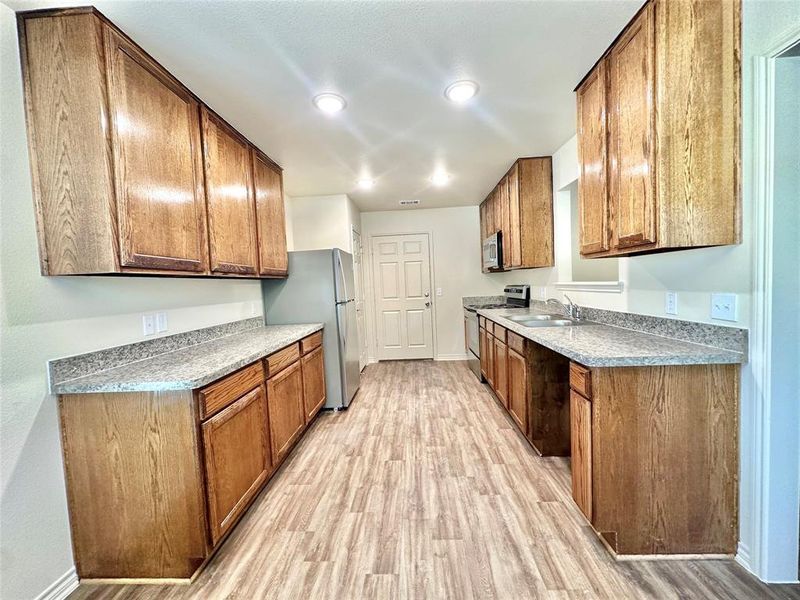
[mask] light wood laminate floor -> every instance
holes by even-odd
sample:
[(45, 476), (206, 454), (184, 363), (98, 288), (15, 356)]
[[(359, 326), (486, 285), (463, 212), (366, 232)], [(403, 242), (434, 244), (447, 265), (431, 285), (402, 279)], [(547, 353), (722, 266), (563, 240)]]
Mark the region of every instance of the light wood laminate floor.
[(488, 391), (461, 362), (406, 362), (372, 364), (363, 374), (361, 390), (348, 412), (322, 414), (196, 582), (189, 586), (122, 586), (81, 584), (72, 599), (302, 599), (439, 599), (704, 598), (800, 598), (799, 586), (765, 586), (732, 561), (701, 561), (615, 562), (599, 542), (571, 499), (568, 459), (538, 457)]

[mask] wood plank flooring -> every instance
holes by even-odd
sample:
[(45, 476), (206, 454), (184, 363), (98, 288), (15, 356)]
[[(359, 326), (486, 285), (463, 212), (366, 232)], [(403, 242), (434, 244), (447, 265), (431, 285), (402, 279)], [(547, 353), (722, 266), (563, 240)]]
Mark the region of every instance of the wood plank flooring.
[(800, 599), (800, 586), (765, 586), (732, 561), (615, 562), (596, 538), (570, 497), (569, 459), (538, 457), (491, 395), (463, 363), (411, 361), (373, 364), (365, 370), (360, 392), (348, 412), (322, 414), (203, 573), (192, 585), (150, 586), (82, 584), (70, 599), (337, 599), (597, 599), (650, 598)]

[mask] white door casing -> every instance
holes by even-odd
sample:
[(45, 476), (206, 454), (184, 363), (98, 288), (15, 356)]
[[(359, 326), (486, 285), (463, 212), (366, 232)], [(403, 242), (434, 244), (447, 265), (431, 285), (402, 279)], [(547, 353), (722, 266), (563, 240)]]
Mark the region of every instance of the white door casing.
[(367, 363), (367, 349), (368, 347), (365, 318), (363, 285), (365, 280), (363, 276), (363, 253), (361, 237), (359, 232), (352, 228), (352, 248), (354, 267), (356, 320), (359, 344), (359, 367), (362, 371)]
[(428, 234), (378, 235), (371, 238), (374, 314), (376, 333), (377, 360), (432, 359), (434, 354), (433, 342), (430, 249)]

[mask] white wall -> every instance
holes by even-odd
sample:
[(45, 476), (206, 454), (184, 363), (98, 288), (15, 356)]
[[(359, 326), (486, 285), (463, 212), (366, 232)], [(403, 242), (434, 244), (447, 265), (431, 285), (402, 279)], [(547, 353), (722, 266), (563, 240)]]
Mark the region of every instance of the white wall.
[(352, 252), (352, 243), (351, 226), (358, 231), (360, 227), (360, 213), (358, 208), (346, 194), (332, 195), (300, 197), (291, 198), (290, 203), (293, 250), (308, 250), (330, 248), (339, 248)]
[(0, 4), (0, 246), (0, 517), (0, 596), (5, 600), (33, 599), (73, 567), (55, 399), (47, 393), (46, 363), (48, 359), (141, 340), (141, 313), (160, 309), (168, 313), (169, 334), (240, 319), (263, 311), (259, 281), (116, 277), (41, 277), (39, 270), (14, 12)]

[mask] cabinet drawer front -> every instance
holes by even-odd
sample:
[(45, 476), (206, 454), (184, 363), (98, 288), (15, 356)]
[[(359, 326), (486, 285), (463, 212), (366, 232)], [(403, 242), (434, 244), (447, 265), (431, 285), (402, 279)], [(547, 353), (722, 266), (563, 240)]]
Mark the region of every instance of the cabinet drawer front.
[(265, 376), (262, 363), (259, 361), (201, 389), (198, 393), (200, 404), (201, 419), (207, 419), (215, 414), (249, 391), (263, 383)]
[(524, 354), (525, 340), (523, 337), (511, 331), (507, 331), (507, 344), (509, 348), (515, 351), (520, 354)]
[(244, 511), (267, 478), (270, 468), (270, 454), (267, 427), (267, 411), (265, 390), (262, 384), (236, 401), (225, 410), (201, 425), (202, 429), (209, 514), (209, 521), (212, 545), (216, 544)]
[(486, 328), (486, 321), (485, 317), (481, 316), (479, 316), (478, 319), (480, 328)]
[(303, 355), (307, 354), (322, 344), (322, 331), (319, 331), (301, 340), (300, 344), (301, 348), (301, 354)]
[(298, 360), (300, 357), (300, 343), (295, 343), (267, 357), (266, 361), (267, 367), (267, 376), (271, 377)]
[(503, 327), (495, 323), (493, 329), (495, 338), (504, 344), (506, 341), (506, 332), (507, 330)]
[(583, 366), (573, 362), (570, 362), (570, 387), (588, 399), (591, 399), (591, 374), (590, 370)]

